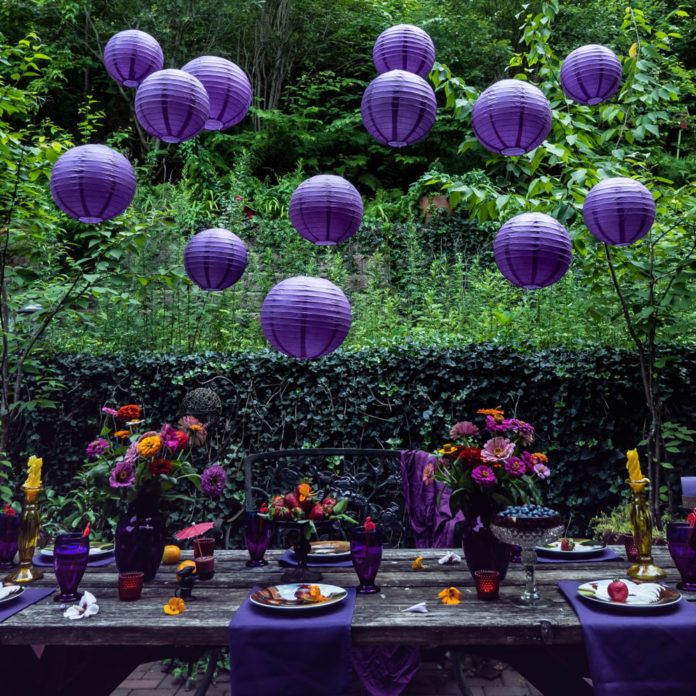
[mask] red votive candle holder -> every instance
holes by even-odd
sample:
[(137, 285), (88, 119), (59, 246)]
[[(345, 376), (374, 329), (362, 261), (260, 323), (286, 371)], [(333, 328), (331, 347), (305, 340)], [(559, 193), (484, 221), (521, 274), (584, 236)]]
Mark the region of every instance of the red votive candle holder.
[(499, 593), (500, 575), (498, 571), (492, 570), (479, 570), (474, 573), (478, 599), (487, 601), (498, 599)]
[(119, 573), (118, 578), (118, 582), (119, 600), (124, 601), (131, 601), (140, 599), (142, 590), (144, 573), (140, 571)]
[(638, 561), (638, 552), (636, 547), (634, 538), (632, 534), (623, 534), (622, 538), (628, 562), (635, 563)]
[(215, 539), (211, 537), (202, 537), (194, 540), (193, 544), (194, 548), (194, 558), (202, 556), (206, 557), (209, 556), (213, 556), (214, 553)]
[(208, 556), (199, 556), (195, 558), (196, 569), (196, 573), (201, 580), (207, 580), (212, 578), (214, 574), (214, 558), (213, 554)]

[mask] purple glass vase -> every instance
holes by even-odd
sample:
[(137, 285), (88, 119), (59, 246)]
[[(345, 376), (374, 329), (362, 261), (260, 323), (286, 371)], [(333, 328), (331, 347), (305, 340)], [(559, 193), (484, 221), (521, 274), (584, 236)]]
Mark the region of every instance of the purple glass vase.
[(154, 578), (161, 562), (165, 544), (166, 529), (163, 517), (159, 511), (159, 495), (153, 492), (143, 492), (129, 504), (125, 516), (118, 522), (115, 533), (115, 560), (119, 572), (142, 571), (146, 582)]
[(380, 587), (374, 584), (375, 578), (379, 569), (382, 556), (382, 537), (379, 529), (368, 530), (363, 526), (352, 529), (349, 534), (351, 559), (359, 580), (358, 593), (375, 593), (380, 591)]
[(54, 568), (57, 581), (61, 592), (54, 600), (63, 603), (76, 602), (80, 596), (77, 589), (86, 569), (89, 555), (89, 536), (84, 536), (80, 533), (68, 533), (57, 535), (54, 542)]
[(462, 543), (464, 556), (471, 575), (475, 579), (474, 573), (478, 570), (497, 570), (500, 576), (500, 581), (504, 580), (512, 555), (513, 547), (497, 539), (490, 529), (495, 507), (492, 501), (487, 499), (472, 502), (466, 509)]
[(686, 522), (670, 522), (667, 526), (667, 541), (670, 554), (683, 581), (676, 586), (680, 589), (692, 592), (696, 591), (696, 527), (692, 527)]
[(6, 569), (14, 567), (13, 559), (18, 549), (18, 537), (19, 523), (20, 519), (19, 515), (9, 515), (5, 513), (0, 513), (0, 569)]
[(268, 561), (263, 558), (270, 541), (272, 529), (272, 524), (270, 520), (260, 516), (257, 512), (251, 511), (246, 511), (244, 519), (244, 539), (249, 553), (250, 559), (245, 563), (249, 567), (258, 567), (267, 565)]

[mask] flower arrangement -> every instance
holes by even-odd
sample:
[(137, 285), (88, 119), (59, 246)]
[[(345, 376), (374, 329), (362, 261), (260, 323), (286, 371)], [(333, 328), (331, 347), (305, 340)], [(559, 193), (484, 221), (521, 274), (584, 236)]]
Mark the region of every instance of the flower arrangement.
[(481, 409), (476, 412), (486, 417), (483, 430), (470, 421), (459, 422), (449, 431), (453, 443), (444, 444), (438, 451), (440, 457), (436, 466), (430, 465), (425, 467), (423, 477), (425, 484), (438, 480), (451, 490), (450, 507), (453, 513), (465, 507), (473, 500), (487, 498), (496, 505), (506, 505), (519, 502), (541, 502), (537, 483), (549, 479), (550, 473), (547, 457), (544, 453), (529, 451), (534, 441), (535, 432), (533, 426), (523, 421), (505, 418), (504, 412), (499, 407), (494, 409)]

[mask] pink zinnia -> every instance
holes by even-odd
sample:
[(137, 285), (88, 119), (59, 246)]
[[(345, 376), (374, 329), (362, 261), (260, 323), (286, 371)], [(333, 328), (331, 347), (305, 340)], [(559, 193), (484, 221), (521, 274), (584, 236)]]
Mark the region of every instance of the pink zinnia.
[(127, 487), (133, 484), (135, 479), (135, 474), (132, 466), (127, 461), (121, 461), (112, 469), (109, 481), (110, 487)]
[(527, 470), (526, 464), (521, 460), (517, 457), (511, 456), (505, 463), (505, 468), (511, 476), (520, 477), (526, 474)]
[(118, 411), (114, 409), (107, 407), (102, 407), (101, 411), (106, 414), (109, 415), (113, 416), (117, 416)]
[(477, 483), (483, 487), (488, 487), (496, 485), (496, 479), (495, 474), (491, 468), (485, 465), (480, 465), (472, 470), (472, 477)]
[(87, 446), (86, 450), (86, 454), (88, 458), (95, 457), (103, 453), (110, 448), (110, 443), (102, 438), (98, 438), (97, 440), (93, 441)]
[(162, 425), (159, 436), (164, 446), (173, 451), (177, 449), (179, 445), (179, 437), (178, 437), (175, 429), (169, 424), (166, 423)]
[(513, 453), (515, 448), (515, 444), (506, 438), (502, 437), (493, 437), (486, 443), (481, 451), (481, 456), (484, 461), (493, 463), (498, 462), (502, 462), (508, 459)]
[(455, 440), (463, 436), (470, 437), (476, 436), (480, 429), (474, 424), (468, 421), (464, 421), (456, 424), (450, 429), (450, 438)]
[(549, 477), (551, 473), (549, 468), (544, 464), (539, 462), (533, 466), (533, 470), (537, 475), (540, 479), (545, 479)]

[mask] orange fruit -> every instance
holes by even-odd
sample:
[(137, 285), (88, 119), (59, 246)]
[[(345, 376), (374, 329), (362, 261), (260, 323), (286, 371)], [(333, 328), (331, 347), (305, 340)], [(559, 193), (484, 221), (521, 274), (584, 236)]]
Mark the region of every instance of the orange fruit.
[(176, 563), (180, 560), (181, 556), (181, 552), (180, 548), (176, 545), (165, 545), (163, 553), (162, 562), (165, 564), (172, 564)]
[(177, 567), (177, 572), (176, 577), (178, 581), (181, 581), (181, 576), (180, 578), (179, 571), (180, 571), (187, 567), (193, 567), (193, 574), (197, 573), (196, 572), (196, 563), (192, 560), (183, 560)]

